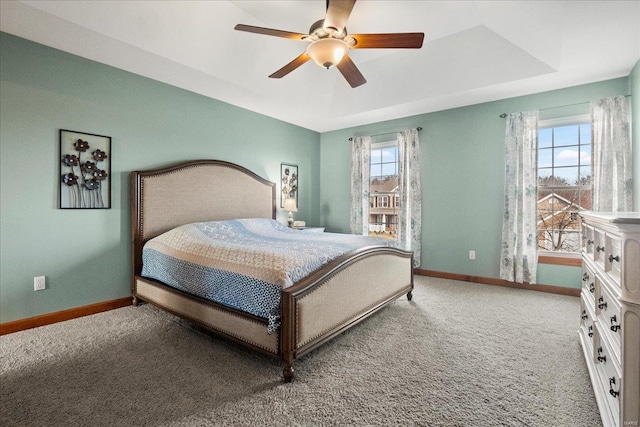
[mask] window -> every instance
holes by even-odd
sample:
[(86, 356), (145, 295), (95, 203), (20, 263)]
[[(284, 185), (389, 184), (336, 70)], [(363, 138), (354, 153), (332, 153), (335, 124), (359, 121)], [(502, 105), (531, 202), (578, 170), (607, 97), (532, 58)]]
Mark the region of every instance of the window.
[(369, 188), (370, 192), (369, 231), (369, 235), (380, 236), (395, 240), (397, 236), (397, 231), (399, 208), (398, 181), (398, 146), (396, 141), (371, 143), (370, 170), (370, 183)]
[(592, 191), (591, 174), (591, 163), (592, 149), (590, 116), (586, 115), (559, 120), (540, 121), (538, 135), (538, 250), (562, 253), (580, 253), (580, 230), (578, 213), (583, 210), (591, 210)]

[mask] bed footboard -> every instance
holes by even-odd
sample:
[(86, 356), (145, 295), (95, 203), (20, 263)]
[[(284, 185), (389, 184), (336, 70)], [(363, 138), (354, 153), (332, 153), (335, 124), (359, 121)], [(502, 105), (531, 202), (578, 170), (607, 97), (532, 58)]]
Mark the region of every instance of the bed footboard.
[(283, 321), (281, 332), (281, 352), (285, 367), (284, 372), (285, 380), (290, 381), (293, 375), (292, 361), (296, 359), (361, 321), (404, 294), (409, 297), (413, 288), (412, 253), (392, 248), (367, 248), (340, 258), (294, 286), (284, 290), (282, 302)]

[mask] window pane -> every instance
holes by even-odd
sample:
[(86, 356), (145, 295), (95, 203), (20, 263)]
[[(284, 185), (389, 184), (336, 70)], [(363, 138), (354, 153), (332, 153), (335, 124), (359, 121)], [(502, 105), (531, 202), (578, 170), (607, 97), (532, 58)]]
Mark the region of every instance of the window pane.
[(554, 130), (553, 134), (554, 138), (554, 146), (557, 147), (571, 145), (578, 145), (578, 135), (579, 125), (571, 125), (569, 126), (564, 126), (553, 128)]
[(581, 166), (580, 169), (580, 178), (579, 185), (591, 185), (591, 166)]
[(591, 164), (592, 154), (592, 146), (593, 145), (590, 144), (586, 145), (582, 145), (580, 148), (580, 164), (583, 165), (587, 165)]
[(378, 177), (382, 175), (382, 168), (380, 164), (371, 164), (371, 168), (370, 175), (372, 177)]
[(548, 128), (544, 129), (540, 129), (538, 135), (538, 147), (541, 148), (548, 148), (552, 147), (552, 128)]
[[(552, 177), (552, 168), (539, 168), (538, 171), (538, 185), (544, 187), (553, 185), (551, 181)], [(539, 193), (541, 193), (540, 190)]]
[(563, 166), (569, 166), (578, 165), (580, 154), (578, 147), (569, 147), (571, 148), (554, 149), (554, 167)]
[[(538, 218), (539, 224), (542, 228), (546, 228), (544, 223), (545, 219), (551, 215), (553, 211), (553, 198), (551, 190), (545, 190), (543, 191), (539, 191), (538, 202)], [(549, 227), (551, 226), (549, 223)]]
[(584, 124), (580, 125), (580, 140), (581, 144), (591, 144), (591, 125), (590, 123), (588, 124)]
[(578, 167), (562, 167), (560, 168), (554, 168), (554, 177), (556, 178), (557, 184), (562, 185), (576, 185), (578, 181)]
[(382, 149), (382, 161), (385, 162), (396, 162), (397, 160), (397, 147), (390, 147)]
[(540, 168), (551, 167), (552, 165), (552, 154), (553, 150), (549, 148), (550, 149), (540, 149), (538, 152), (538, 167)]
[(592, 208), (592, 192), (589, 190), (585, 190), (580, 192), (579, 199), (579, 203), (578, 203), (581, 208), (585, 210), (591, 210)]
[(384, 163), (386, 164), (382, 164), (381, 171), (382, 169), (382, 175), (388, 176), (393, 175), (397, 175), (396, 168), (396, 163)]
[(382, 154), (382, 150), (378, 149), (371, 149), (371, 153), (370, 162), (373, 163), (380, 163), (381, 161)]

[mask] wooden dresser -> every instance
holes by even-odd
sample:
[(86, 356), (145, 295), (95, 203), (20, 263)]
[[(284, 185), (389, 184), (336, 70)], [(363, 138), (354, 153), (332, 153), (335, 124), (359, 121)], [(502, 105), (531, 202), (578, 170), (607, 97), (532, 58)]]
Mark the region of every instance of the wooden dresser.
[(604, 213), (586, 212), (581, 214), (582, 224), (582, 248), (583, 282), (581, 294), (581, 324), (579, 335), (602, 420), (604, 426), (640, 426), (640, 213)]

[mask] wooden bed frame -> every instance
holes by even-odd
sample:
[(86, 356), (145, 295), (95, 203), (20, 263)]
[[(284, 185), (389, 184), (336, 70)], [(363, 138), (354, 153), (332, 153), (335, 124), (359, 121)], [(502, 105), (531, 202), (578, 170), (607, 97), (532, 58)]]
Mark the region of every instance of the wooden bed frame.
[(281, 290), (281, 328), (271, 335), (267, 334), (267, 320), (180, 291), (154, 280), (142, 277), (142, 248), (146, 241), (173, 228), (187, 223), (242, 218), (275, 218), (276, 209), (275, 184), (238, 165), (218, 160), (199, 160), (177, 164), (166, 168), (132, 172), (131, 177), (132, 250), (133, 266), (132, 292), (134, 305), (145, 301), (197, 324), (208, 330), (249, 347), (280, 358), (284, 363), (283, 375), (286, 382), (293, 380), (293, 361), (371, 315), (404, 294), (411, 300), (413, 286), (412, 253), (392, 248), (368, 247), (340, 257), (288, 288)]

